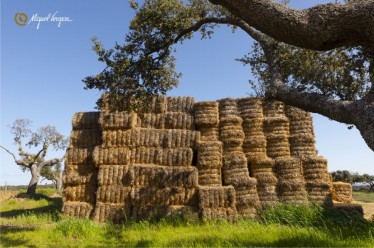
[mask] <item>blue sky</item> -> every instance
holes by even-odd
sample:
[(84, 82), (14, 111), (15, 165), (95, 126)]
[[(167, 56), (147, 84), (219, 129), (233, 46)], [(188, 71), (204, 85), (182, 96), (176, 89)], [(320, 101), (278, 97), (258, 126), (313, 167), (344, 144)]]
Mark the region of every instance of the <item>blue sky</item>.
[[(49, 124), (54, 125), (63, 135), (68, 136), (71, 130), (71, 120), (74, 113), (82, 111), (93, 111), (100, 93), (92, 90), (85, 91), (81, 80), (86, 76), (98, 73), (103, 67), (92, 50), (90, 38), (95, 35), (103, 42), (106, 48), (111, 48), (117, 41), (122, 43), (129, 23), (134, 14), (126, 0), (54, 0), (1, 0), (1, 28), (1, 144), (16, 153), (16, 148), (13, 144), (8, 125), (18, 118), (26, 118), (32, 120), (34, 129)], [(230, 29), (223, 27), (218, 29), (212, 39), (202, 41), (197, 35), (194, 39), (177, 46), (177, 70), (183, 73), (179, 87), (171, 91), (168, 95), (184, 95), (193, 96), (197, 100), (212, 100), (228, 97), (244, 97), (251, 92), (248, 83), (250, 76), (250, 69), (233, 60), (241, 57), (249, 51), (252, 43), (251, 38), (239, 31), (233, 34)], [(328, 159), (330, 171), (344, 169), (356, 172), (374, 174), (374, 154), (367, 146), (357, 130), (348, 130), (346, 126), (314, 114), (317, 148), (321, 154)], [(1, 150), (0, 156), (0, 185), (7, 185), (27, 184), (30, 178), (28, 173), (23, 173), (8, 154)], [(43, 17), (56, 12), (58, 17), (68, 17), (73, 21), (64, 23), (59, 28), (57, 22), (42, 22), (38, 30), (36, 21), (23, 26), (18, 26), (13, 19), (17, 12), (27, 13), (29, 19), (35, 14)], [(305, 1), (295, 0), (290, 4), (296, 8), (303, 8), (330, 1)], [(63, 152), (50, 154), (52, 156), (62, 156)]]

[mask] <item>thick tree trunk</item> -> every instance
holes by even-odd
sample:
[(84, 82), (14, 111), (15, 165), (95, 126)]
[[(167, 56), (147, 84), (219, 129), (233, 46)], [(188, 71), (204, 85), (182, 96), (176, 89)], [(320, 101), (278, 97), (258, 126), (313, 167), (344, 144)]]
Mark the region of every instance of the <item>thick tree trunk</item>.
[(61, 190), (62, 192), (62, 179), (60, 178), (55, 178), (55, 184), (56, 190), (60, 192)]
[(220, 5), (227, 9), (236, 17), (244, 21), (251, 26), (272, 37), (277, 40), (300, 47), (316, 50), (327, 50), (343, 46), (357, 46), (374, 47), (374, 0), (361, 1), (344, 5), (338, 4), (329, 4), (317, 5), (311, 8), (303, 10), (295, 10), (273, 0), (210, 0), (211, 3)]
[(30, 169), (31, 175), (31, 179), (27, 189), (27, 194), (30, 195), (35, 195), (36, 191), (36, 188), (41, 176), (40, 175), (41, 168), (40, 168), (35, 164), (33, 164)]

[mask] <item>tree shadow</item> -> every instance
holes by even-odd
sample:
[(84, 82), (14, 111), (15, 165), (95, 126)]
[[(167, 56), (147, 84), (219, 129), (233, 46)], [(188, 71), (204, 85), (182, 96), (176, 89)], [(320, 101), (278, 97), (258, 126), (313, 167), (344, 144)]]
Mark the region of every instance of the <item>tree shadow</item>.
[(6, 235), (8, 234), (17, 233), (25, 231), (33, 231), (36, 229), (32, 227), (24, 227), (14, 226), (4, 225), (0, 225), (0, 234), (1, 232), (0, 244), (4, 247), (10, 247), (21, 246), (34, 247), (36, 246), (33, 246), (27, 245), (28, 240), (21, 238), (11, 238)]
[(0, 217), (3, 218), (12, 218), (16, 217), (20, 215), (24, 215), (26, 216), (36, 214), (36, 215), (41, 214), (50, 213), (61, 212), (62, 206), (62, 198), (58, 197), (59, 198), (53, 198), (43, 195), (39, 194), (38, 194), (31, 199), (38, 200), (45, 199), (49, 202), (48, 206), (26, 209), (17, 209), (6, 211), (0, 212)]

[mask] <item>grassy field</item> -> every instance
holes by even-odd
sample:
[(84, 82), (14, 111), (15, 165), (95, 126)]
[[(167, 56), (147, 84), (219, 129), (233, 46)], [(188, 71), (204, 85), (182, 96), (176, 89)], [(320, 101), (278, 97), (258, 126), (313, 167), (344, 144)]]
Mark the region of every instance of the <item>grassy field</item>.
[(370, 203), (374, 203), (374, 192), (353, 192), (353, 197), (355, 201)]
[(39, 191), (37, 196), (33, 199), (8, 197), (0, 191), (1, 235), (0, 246), (5, 247), (14, 246), (49, 247), (62, 246), (66, 247), (103, 246), (147, 247), (151, 246), (198, 247), (212, 246), (217, 247), (235, 247), (239, 246), (254, 247), (275, 247), (279, 246), (296, 247), (374, 247), (374, 223), (366, 220), (356, 214), (335, 211), (316, 206), (310, 208), (282, 206), (276, 209), (269, 209), (264, 212), (261, 220), (241, 220), (235, 223), (221, 222), (202, 223), (186, 220), (184, 216), (173, 217), (156, 222), (149, 221), (135, 222), (130, 221), (124, 225), (115, 225), (108, 223), (95, 223), (87, 219), (63, 218), (60, 213), (61, 199), (53, 197), (54, 191), (43, 190), (44, 192)]

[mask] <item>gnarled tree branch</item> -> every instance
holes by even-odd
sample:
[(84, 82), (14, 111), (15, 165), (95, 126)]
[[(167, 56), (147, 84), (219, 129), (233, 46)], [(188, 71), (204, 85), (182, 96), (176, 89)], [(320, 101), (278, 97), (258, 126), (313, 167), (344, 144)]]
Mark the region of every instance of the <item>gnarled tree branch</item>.
[(360, 1), (343, 5), (339, 4), (327, 4), (319, 5), (303, 10), (296, 10), (286, 6), (273, 0), (208, 0), (214, 4), (219, 5), (227, 9), (236, 17), (244, 21), (249, 25), (272, 37), (277, 40), (300, 47), (316, 50), (328, 50), (343, 46), (362, 46), (374, 48), (374, 0)]

